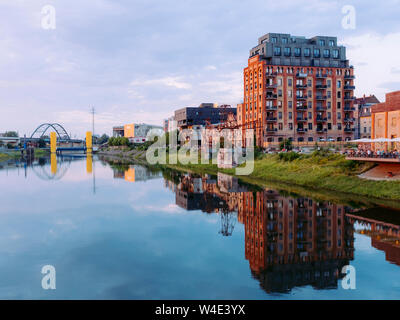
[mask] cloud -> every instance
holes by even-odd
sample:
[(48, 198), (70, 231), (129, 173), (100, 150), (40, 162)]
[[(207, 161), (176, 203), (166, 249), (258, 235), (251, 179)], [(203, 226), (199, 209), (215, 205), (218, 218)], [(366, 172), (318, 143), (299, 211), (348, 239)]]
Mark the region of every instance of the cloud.
[(384, 35), (376, 33), (368, 33), (356, 36), (346, 38), (342, 41), (345, 45), (350, 44), (354, 46), (347, 48), (347, 57), (355, 67), (356, 81), (356, 96), (375, 94), (379, 100), (384, 101), (386, 92), (400, 89), (400, 73), (392, 72), (400, 69), (400, 61), (398, 58), (398, 54), (400, 39), (400, 32), (396, 33), (391, 33)]
[(166, 77), (157, 79), (137, 80), (135, 80), (130, 83), (131, 86), (155, 86), (159, 85), (168, 87), (172, 87), (178, 89), (191, 89), (192, 87), (189, 83), (182, 81), (183, 77), (174, 77), (168, 76), (170, 77)]

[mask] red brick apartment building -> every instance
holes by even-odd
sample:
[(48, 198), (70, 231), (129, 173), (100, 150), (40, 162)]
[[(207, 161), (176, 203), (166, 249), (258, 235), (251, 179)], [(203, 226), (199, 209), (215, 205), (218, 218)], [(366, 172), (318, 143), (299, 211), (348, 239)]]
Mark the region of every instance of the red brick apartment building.
[(346, 51), (344, 46), (337, 46), (337, 37), (318, 36), (308, 39), (287, 34), (269, 33), (259, 38), (257, 46), (250, 50), (248, 65), (244, 70), (243, 76), (244, 86), (244, 95), (243, 104), (238, 107), (238, 121), (243, 129), (255, 129), (257, 146), (267, 147), (286, 139), (301, 143), (303, 142), (314, 143), (318, 141), (346, 141), (354, 138), (355, 129), (354, 106), (354, 75), (353, 68), (346, 59)]

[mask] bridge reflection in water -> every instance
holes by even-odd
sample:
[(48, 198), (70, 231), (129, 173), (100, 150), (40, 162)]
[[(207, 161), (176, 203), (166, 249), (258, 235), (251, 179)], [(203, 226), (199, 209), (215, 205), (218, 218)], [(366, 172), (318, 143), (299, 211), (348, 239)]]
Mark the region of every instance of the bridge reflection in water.
[(372, 243), (374, 247), (387, 253), (387, 260), (399, 264), (400, 260), (399, 229), (400, 222), (396, 225), (389, 225), (377, 220), (370, 221), (363, 217), (366, 211), (362, 209), (354, 210), (348, 206), (327, 202), (318, 201), (311, 198), (284, 195), (274, 190), (256, 188), (239, 184), (236, 178), (221, 174), (216, 177), (171, 172), (164, 174), (165, 185), (175, 193), (177, 205), (187, 210), (200, 210), (207, 213), (218, 213), (221, 217), (221, 234), (228, 236), (232, 234), (236, 221), (244, 225), (245, 235), (245, 258), (248, 260), (252, 276), (260, 282), (260, 286), (268, 293), (286, 293), (299, 286), (311, 286), (315, 289), (324, 289), (337, 288), (339, 279), (343, 278), (342, 268), (354, 259), (354, 232), (368, 234), (368, 229), (373, 230)]

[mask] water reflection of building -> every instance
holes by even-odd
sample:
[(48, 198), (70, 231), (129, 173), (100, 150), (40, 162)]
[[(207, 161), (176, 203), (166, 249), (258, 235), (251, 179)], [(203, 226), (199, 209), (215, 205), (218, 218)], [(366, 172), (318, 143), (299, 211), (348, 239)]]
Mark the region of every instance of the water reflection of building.
[(236, 179), (226, 175), (219, 174), (217, 179), (207, 176), (180, 175), (176, 185), (176, 204), (188, 210), (201, 210), (208, 213), (215, 212), (219, 213), (237, 212), (237, 220), (245, 225), (245, 258), (248, 260), (253, 277), (259, 280), (262, 288), (268, 292), (288, 292), (295, 286), (311, 285), (317, 289), (337, 287), (337, 280), (342, 277), (341, 270), (353, 257), (354, 244), (353, 227), (346, 215), (347, 210), (344, 206), (326, 202), (319, 202), (309, 198), (303, 198), (285, 197), (272, 190), (251, 191), (247, 188), (240, 185)]
[(245, 255), (249, 262), (253, 276), (259, 280), (263, 288), (268, 292), (285, 292), (296, 286), (311, 285), (316, 288), (323, 288), (336, 287), (342, 267), (348, 264), (353, 257), (353, 229), (345, 215), (345, 207), (330, 203), (321, 203), (309, 198), (301, 198), (285, 197), (274, 191), (267, 190), (256, 193), (246, 193), (243, 201), (243, 205), (239, 210), (239, 215), (243, 220), (245, 227)]
[[(362, 211), (355, 214), (349, 214), (348, 216), (352, 224), (357, 224), (357, 232), (369, 236), (371, 239), (371, 245), (377, 249), (385, 252), (385, 259), (389, 262), (400, 266), (400, 226), (398, 221), (391, 221), (390, 217), (386, 218), (386, 222), (380, 221), (372, 218), (374, 209)], [(395, 211), (393, 216), (397, 218), (399, 212)]]
[(159, 178), (161, 174), (157, 171), (153, 172), (147, 169), (146, 167), (138, 165), (130, 165), (128, 166), (114, 166), (113, 169), (113, 177), (116, 179), (124, 179), (129, 182), (134, 182), (145, 181), (151, 179)]

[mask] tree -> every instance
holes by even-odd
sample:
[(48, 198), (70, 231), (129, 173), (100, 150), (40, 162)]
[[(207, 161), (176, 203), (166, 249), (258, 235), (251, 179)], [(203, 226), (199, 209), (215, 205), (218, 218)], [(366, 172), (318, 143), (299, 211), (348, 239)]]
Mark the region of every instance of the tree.
[(110, 138), (107, 134), (103, 134), (102, 136), (97, 138), (97, 143), (99, 144), (103, 144), (107, 142)]
[(7, 131), (6, 133), (5, 131), (4, 137), (19, 137), (18, 133), (15, 131)]
[(288, 139), (286, 139), (280, 143), (280, 147), (281, 151), (282, 149), (291, 150), (292, 148), (292, 141)]

